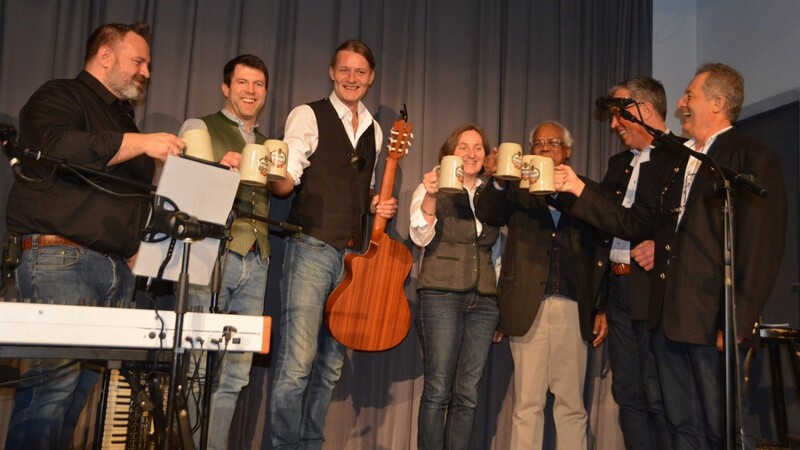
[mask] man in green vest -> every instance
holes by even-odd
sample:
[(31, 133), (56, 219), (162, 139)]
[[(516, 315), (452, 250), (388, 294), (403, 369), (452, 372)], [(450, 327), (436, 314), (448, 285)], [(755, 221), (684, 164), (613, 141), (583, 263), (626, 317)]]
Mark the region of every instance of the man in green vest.
[[(224, 67), (221, 89), (226, 101), (222, 110), (208, 116), (185, 120), (178, 135), (188, 130), (207, 129), (210, 134), (215, 161), (234, 169), (238, 168), (242, 158), (241, 151), (246, 144), (263, 144), (267, 137), (258, 131), (257, 118), (265, 104), (268, 81), (268, 72), (263, 60), (253, 55), (245, 54), (232, 59)], [(223, 262), (221, 284), (217, 305), (220, 312), (247, 315), (263, 315), (269, 260), (268, 228), (266, 223), (238, 216), (231, 227), (231, 236)], [(215, 372), (220, 378), (214, 380), (209, 414), (208, 449), (227, 450), (229, 431), (240, 391), (248, 384), (252, 353), (220, 352), (219, 368)], [(234, 207), (243, 212), (263, 217), (268, 216), (270, 193), (266, 186), (252, 186), (241, 184), (237, 192)], [(190, 286), (189, 291), (189, 305), (202, 305), (206, 311), (211, 299), (210, 286)], [(199, 441), (199, 433), (195, 433), (195, 441)]]

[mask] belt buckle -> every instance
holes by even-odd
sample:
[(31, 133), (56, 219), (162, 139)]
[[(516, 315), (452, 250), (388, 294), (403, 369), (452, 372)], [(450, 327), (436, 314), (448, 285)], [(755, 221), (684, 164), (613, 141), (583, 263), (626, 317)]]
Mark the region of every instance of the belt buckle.
[(628, 275), (630, 272), (630, 264), (622, 263), (612, 263), (612, 268), (611, 266), (612, 271), (614, 274), (619, 276), (624, 275)]

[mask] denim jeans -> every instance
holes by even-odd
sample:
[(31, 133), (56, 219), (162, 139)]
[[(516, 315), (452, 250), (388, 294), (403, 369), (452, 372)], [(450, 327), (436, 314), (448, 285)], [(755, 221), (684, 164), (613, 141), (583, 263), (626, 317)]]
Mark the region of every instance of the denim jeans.
[[(53, 369), (69, 364), (71, 360), (57, 359), (31, 359), (17, 390), (5, 448), (9, 450), (52, 449), (65, 449), (69, 447), (76, 424), (90, 392), (100, 377), (99, 372), (86, 369), (79, 363), (48, 374)], [(50, 246), (39, 248), (34, 240), (33, 247), (23, 252), (20, 264), (16, 271), (16, 279), (21, 297), (32, 301), (71, 304), (96, 302), (101, 305), (107, 302), (114, 304), (128, 301), (132, 298), (134, 287), (134, 278), (125, 261), (119, 257), (105, 255), (87, 249), (67, 246)]]
[[(224, 450), (228, 448), (228, 438), (240, 391), (248, 384), (253, 353), (215, 352), (217, 359), (209, 415), (208, 448), (212, 450)], [(269, 261), (262, 260), (258, 252), (249, 252), (245, 257), (233, 252), (229, 252), (226, 259), (217, 306), (221, 313), (234, 313), (244, 315), (263, 315)], [(209, 286), (193, 286), (189, 287), (189, 305), (202, 305), (207, 312), (211, 294)], [(198, 371), (201, 378), (205, 375), (205, 358), (201, 358)], [(189, 412), (192, 423), (196, 423), (196, 408), (189, 406)], [(200, 431), (194, 434), (195, 445), (199, 446)]]
[(619, 418), (626, 448), (631, 449), (671, 449), (670, 440), (655, 364), (655, 357), (650, 349), (649, 338), (646, 321), (631, 319), (628, 277), (610, 274), (609, 278), (608, 299), (606, 310), (609, 329), (608, 341), (610, 362), (612, 373), (612, 393), (619, 406)]
[(326, 299), (343, 275), (343, 258), (347, 251), (338, 249), (308, 235), (288, 238), (281, 283), (281, 304), (280, 335), (270, 398), (271, 434), (273, 449), (318, 449), (322, 447), (325, 421), (333, 389), (340, 377), (345, 355), (345, 348), (333, 338), (323, 324), (323, 316)]
[(423, 351), (424, 371), (424, 383), (418, 421), (418, 449), (469, 449), (478, 398), (478, 385), (483, 373), (494, 333), (499, 320), (499, 312), (496, 297), (482, 295), (473, 290), (468, 292), (451, 292), (425, 289), (420, 291), (420, 300), (416, 324)]
[(662, 324), (651, 333), (651, 342), (656, 358), (659, 379), (661, 383), (666, 416), (672, 437), (673, 448), (677, 450), (692, 449), (704, 449), (713, 450), (721, 448), (723, 441), (723, 383), (721, 365), (722, 355), (714, 345), (698, 345), (671, 341), (665, 336)]

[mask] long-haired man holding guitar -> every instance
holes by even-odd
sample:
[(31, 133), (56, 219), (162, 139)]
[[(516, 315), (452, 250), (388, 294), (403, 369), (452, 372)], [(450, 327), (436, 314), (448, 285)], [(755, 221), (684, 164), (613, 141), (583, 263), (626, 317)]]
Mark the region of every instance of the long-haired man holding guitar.
[(270, 402), (272, 446), (277, 449), (296, 448), (321, 448), (325, 420), (333, 388), (340, 376), (345, 354), (343, 346), (333, 339), (323, 324), (325, 301), (343, 276), (343, 258), (348, 253), (361, 251), (366, 240), (366, 220), (368, 212), (390, 220), (398, 210), (396, 198), (380, 202), (372, 193), (375, 165), (383, 138), (382, 130), (362, 101), (375, 79), (375, 61), (371, 50), (360, 40), (348, 40), (338, 47), (329, 65), (329, 76), (334, 86), (330, 97), (294, 108), (287, 118), (284, 141), (290, 146), (286, 180), (269, 183), (273, 195), (284, 196), (296, 192), (287, 222), (303, 227), (303, 232), (288, 238), (281, 283), (280, 337)]

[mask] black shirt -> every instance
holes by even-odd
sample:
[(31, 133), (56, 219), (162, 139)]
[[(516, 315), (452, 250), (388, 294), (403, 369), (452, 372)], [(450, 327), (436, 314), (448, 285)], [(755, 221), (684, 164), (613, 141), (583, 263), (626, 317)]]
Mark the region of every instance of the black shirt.
[[(20, 112), (20, 148), (28, 148), (76, 164), (111, 173), (119, 177), (142, 183), (150, 183), (154, 173), (154, 161), (144, 154), (117, 165), (105, 167), (120, 148), (124, 132), (138, 132), (131, 105), (118, 99), (98, 79), (83, 70), (74, 80), (50, 80), (36, 91)], [(67, 171), (60, 170), (51, 178), (52, 164), (38, 163), (26, 159), (23, 164), (25, 174), (29, 177), (48, 180), (42, 183), (32, 183), (16, 180), (10, 193), (7, 210), (7, 228), (11, 231), (23, 234), (55, 234), (64, 236), (95, 251), (128, 257), (136, 253), (148, 212), (149, 201), (141, 197), (122, 197), (101, 192)], [(89, 177), (96, 183), (113, 192), (127, 194), (138, 192), (133, 187), (98, 177)]]

